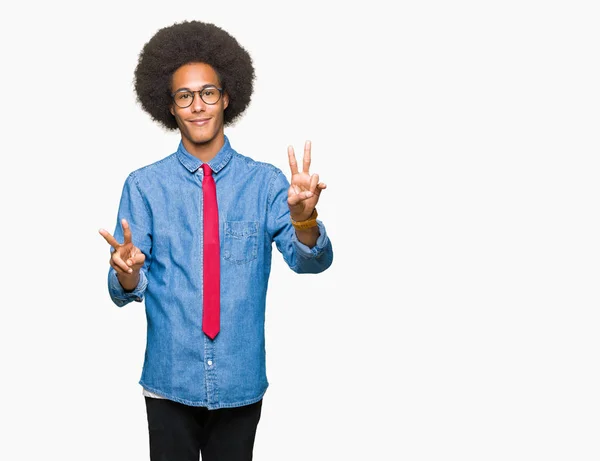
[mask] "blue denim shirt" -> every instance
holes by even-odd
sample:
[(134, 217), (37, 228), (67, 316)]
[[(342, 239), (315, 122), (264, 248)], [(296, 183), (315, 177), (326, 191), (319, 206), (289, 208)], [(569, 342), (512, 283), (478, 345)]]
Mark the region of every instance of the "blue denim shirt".
[(264, 325), (267, 288), (271, 265), (273, 241), (290, 269), (298, 273), (319, 273), (328, 268), (333, 260), (332, 246), (322, 222), (318, 221), (320, 235), (315, 246), (310, 248), (298, 241), (291, 223), (287, 201), (288, 180), (281, 170), (270, 164), (255, 161), (236, 152), (226, 136), (224, 146), (210, 162), (216, 184), (219, 215), (221, 258), (221, 325), (219, 333), (213, 341), (202, 332), (202, 218), (202, 162), (187, 152), (181, 141), (175, 154), (132, 172), (124, 183), (114, 237), (123, 242), (120, 220), (125, 217), (130, 224), (133, 242), (147, 256), (134, 292), (125, 292), (119, 283), (113, 268), (108, 271), (108, 289), (113, 302), (120, 307), (132, 301), (145, 302), (147, 322), (147, 342), (140, 384), (147, 390), (183, 404), (213, 409), (246, 405), (261, 400), (268, 386), (266, 374)]

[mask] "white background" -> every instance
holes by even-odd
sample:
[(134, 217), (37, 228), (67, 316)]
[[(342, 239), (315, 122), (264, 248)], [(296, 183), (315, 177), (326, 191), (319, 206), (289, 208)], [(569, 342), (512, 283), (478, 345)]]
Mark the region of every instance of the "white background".
[(293, 274), (275, 253), (267, 311), (267, 353), (269, 382), (255, 446), (256, 460), (474, 460), (600, 460), (599, 296), (600, 259), (598, 201), (599, 194), (600, 18), (593, 1), (453, 1), (385, 2), (322, 2), (294, 2), (80, 2), (23, 2), (2, 7), (0, 26), (2, 57), (1, 216), (3, 319), (0, 323), (1, 460), (148, 460), (145, 408), (139, 381), (145, 345), (145, 319), (142, 304), (114, 307), (106, 290), (109, 248), (97, 229), (114, 229), (121, 188), (128, 172), (173, 153), (179, 138), (155, 125), (134, 101), (133, 73), (141, 47), (158, 29), (178, 21), (196, 19), (215, 23), (232, 33), (253, 56), (257, 77), (253, 100), (243, 119), (225, 132), (238, 152), (287, 170), (286, 146), (292, 143), (300, 153), (305, 139), (313, 140), (313, 169), (328, 184), (318, 208), (334, 245), (335, 262), (327, 272), (314, 276)]

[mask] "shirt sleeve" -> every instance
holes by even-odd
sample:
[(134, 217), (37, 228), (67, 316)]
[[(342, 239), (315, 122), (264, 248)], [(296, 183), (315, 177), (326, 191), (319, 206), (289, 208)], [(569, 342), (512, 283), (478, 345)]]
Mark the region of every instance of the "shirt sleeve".
[(152, 241), (151, 216), (150, 209), (138, 185), (136, 176), (132, 172), (125, 182), (120, 201), (114, 236), (118, 242), (123, 242), (124, 238), (121, 221), (124, 217), (129, 224), (131, 231), (133, 244), (139, 248), (145, 255), (145, 262), (140, 271), (140, 279), (136, 288), (130, 292), (126, 292), (118, 281), (116, 271), (111, 267), (108, 274), (108, 289), (111, 299), (117, 306), (121, 307), (133, 301), (142, 302), (148, 285), (148, 278), (146, 274), (151, 268)]
[(296, 273), (319, 273), (327, 269), (333, 261), (333, 254), (332, 245), (323, 223), (317, 219), (320, 234), (314, 247), (310, 248), (298, 240), (295, 230), (292, 225), (287, 200), (287, 193), (289, 186), (289, 182), (283, 173), (277, 169), (270, 185), (267, 223), (268, 231), (287, 264)]
[(109, 293), (113, 302), (120, 308), (133, 301), (139, 302), (143, 301), (146, 288), (148, 284), (144, 269), (140, 271), (140, 279), (136, 288), (131, 292), (126, 292), (123, 288), (118, 280), (117, 275), (115, 270), (111, 268), (108, 275), (108, 285)]

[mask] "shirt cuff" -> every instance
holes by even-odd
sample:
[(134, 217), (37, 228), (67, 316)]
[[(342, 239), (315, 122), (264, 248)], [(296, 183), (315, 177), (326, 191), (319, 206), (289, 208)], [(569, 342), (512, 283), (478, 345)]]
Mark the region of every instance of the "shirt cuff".
[(121, 307), (133, 301), (142, 302), (144, 298), (144, 294), (148, 283), (147, 278), (143, 270), (140, 270), (140, 276), (138, 284), (134, 290), (130, 292), (126, 292), (121, 285), (117, 277), (117, 274), (115, 270), (111, 268), (108, 277), (108, 287), (111, 298), (117, 306)]
[(293, 234), (292, 240), (298, 251), (299, 255), (307, 259), (318, 258), (323, 252), (328, 244), (328, 239), (324, 225), (321, 221), (317, 220), (317, 225), (319, 229), (320, 234), (318, 238), (314, 247), (310, 248), (298, 240), (295, 230)]

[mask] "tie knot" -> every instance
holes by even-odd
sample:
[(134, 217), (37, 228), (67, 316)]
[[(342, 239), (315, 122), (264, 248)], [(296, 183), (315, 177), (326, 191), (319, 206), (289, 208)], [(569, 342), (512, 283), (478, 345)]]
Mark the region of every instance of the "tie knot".
[(203, 171), (205, 176), (212, 176), (212, 171), (210, 167), (207, 163), (203, 163), (202, 166)]

